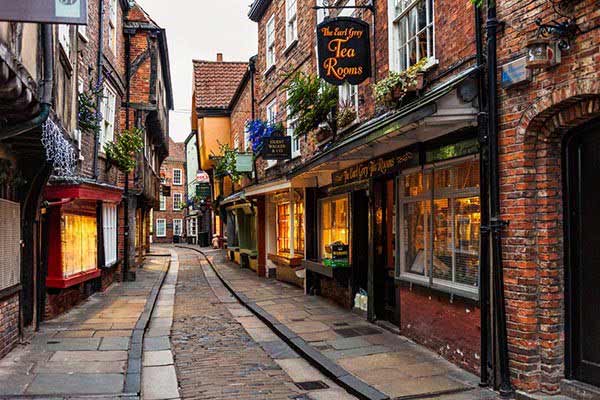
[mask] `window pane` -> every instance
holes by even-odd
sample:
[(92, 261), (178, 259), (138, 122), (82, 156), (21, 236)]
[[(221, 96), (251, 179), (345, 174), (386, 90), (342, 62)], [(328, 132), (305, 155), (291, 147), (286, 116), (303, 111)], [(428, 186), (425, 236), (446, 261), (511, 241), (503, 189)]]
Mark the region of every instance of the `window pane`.
[(404, 185), (402, 192), (403, 197), (413, 197), (422, 195), (430, 190), (431, 182), (431, 174), (428, 172), (424, 173), (422, 171), (403, 177)]
[(449, 206), (449, 199), (440, 199), (434, 201), (433, 236), (433, 277), (439, 279), (453, 281), (452, 270), (453, 261), (452, 240), (452, 230)]
[(336, 242), (340, 242), (346, 245), (350, 244), (349, 243), (348, 201), (348, 197), (322, 201), (321, 206), (321, 229), (320, 242), (321, 258), (329, 258), (333, 255), (328, 251), (330, 245)]
[(477, 197), (456, 199), (454, 203), (455, 225), (456, 272), (456, 282), (474, 286), (478, 285), (479, 250), (480, 228), (480, 199)]
[(423, 276), (427, 276), (427, 266), (429, 263), (427, 253), (427, 245), (429, 226), (430, 202), (426, 201), (408, 203), (403, 205), (404, 247), (404, 259), (405, 271)]

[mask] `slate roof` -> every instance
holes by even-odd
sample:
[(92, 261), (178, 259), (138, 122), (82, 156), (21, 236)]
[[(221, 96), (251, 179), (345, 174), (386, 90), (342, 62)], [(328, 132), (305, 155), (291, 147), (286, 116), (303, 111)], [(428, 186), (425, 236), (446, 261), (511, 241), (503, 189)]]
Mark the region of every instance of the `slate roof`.
[(194, 74), (196, 101), (195, 109), (220, 109), (227, 110), (247, 70), (248, 66), (248, 62), (236, 62), (208, 61), (194, 60)]

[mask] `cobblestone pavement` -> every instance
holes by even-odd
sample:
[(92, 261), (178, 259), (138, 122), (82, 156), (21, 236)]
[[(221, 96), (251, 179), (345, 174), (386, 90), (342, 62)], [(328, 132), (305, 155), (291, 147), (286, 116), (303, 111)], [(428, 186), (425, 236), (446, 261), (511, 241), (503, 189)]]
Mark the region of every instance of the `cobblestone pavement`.
[(389, 398), (430, 398), (449, 400), (495, 399), (498, 395), (491, 391), (478, 388), (478, 378), (460, 369), (436, 354), (404, 337), (389, 332), (368, 322), (359, 316), (340, 307), (321, 297), (304, 295), (302, 289), (271, 279), (260, 278), (251, 270), (242, 268), (226, 259), (223, 251), (202, 249), (216, 269), (236, 293), (245, 297), (250, 305), (261, 310), (286, 328), (288, 332), (312, 352), (317, 352), (335, 364), (335, 368), (342, 368), (360, 381), (358, 385), (367, 384)]
[(18, 396), (33, 396), (46, 399), (57, 398), (75, 398), (93, 395), (113, 399), (122, 397), (133, 331), (143, 312), (153, 288), (160, 284), (162, 274), (168, 267), (169, 257), (148, 257), (142, 269), (138, 269), (136, 282), (115, 283), (107, 291), (93, 295), (81, 304), (59, 317), (42, 324), (39, 332), (33, 335), (29, 343), (20, 345), (0, 361), (0, 398), (12, 398)]
[[(294, 399), (315, 399), (342, 400), (354, 398), (325, 377), (296, 354), (271, 331), (232, 297), (200, 254), (190, 250), (178, 249), (179, 261), (179, 275), (176, 290), (174, 317), (171, 337), (181, 397), (185, 399), (239, 399), (243, 400)], [(294, 383), (309, 382), (324, 382), (325, 388), (314, 390), (302, 390)]]

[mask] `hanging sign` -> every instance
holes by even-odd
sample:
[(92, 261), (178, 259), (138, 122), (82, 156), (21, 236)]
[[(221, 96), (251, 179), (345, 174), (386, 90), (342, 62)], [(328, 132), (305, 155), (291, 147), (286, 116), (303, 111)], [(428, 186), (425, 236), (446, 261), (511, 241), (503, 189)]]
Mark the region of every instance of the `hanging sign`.
[(252, 172), (253, 170), (253, 155), (251, 154), (247, 154), (237, 153), (236, 156), (236, 171), (239, 172)]
[(206, 183), (200, 183), (196, 185), (196, 197), (201, 200), (205, 200), (211, 197), (211, 189), (210, 184)]
[(43, 23), (64, 24), (87, 25), (87, 0), (3, 0), (0, 9), (0, 21), (32, 22)]
[(317, 36), (319, 68), (319, 76), (328, 83), (339, 86), (347, 82), (354, 85), (360, 84), (371, 76), (371, 61), (369, 24), (357, 18), (339, 17), (326, 20), (317, 26)]
[(262, 147), (260, 153), (264, 160), (284, 160), (291, 159), (291, 136), (273, 136), (271, 137), (266, 137), (262, 138)]
[(210, 183), (210, 176), (205, 171), (201, 170), (199, 170), (198, 172), (197, 170), (197, 175), (196, 179), (198, 183)]
[(340, 171), (332, 173), (332, 185), (339, 186), (384, 175), (398, 171), (405, 168), (419, 165), (419, 153), (412, 150), (400, 150), (359, 164)]
[(163, 185), (161, 187), (161, 194), (165, 197), (170, 197), (171, 195), (171, 186)]

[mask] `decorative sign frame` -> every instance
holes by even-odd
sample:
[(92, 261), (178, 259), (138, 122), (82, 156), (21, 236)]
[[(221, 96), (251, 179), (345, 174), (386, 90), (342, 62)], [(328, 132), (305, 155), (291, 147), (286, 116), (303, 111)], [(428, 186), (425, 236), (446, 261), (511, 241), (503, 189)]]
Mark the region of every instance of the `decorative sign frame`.
[(291, 159), (291, 136), (272, 136), (262, 138), (262, 146), (260, 154), (264, 160), (286, 160)]
[(325, 20), (317, 26), (317, 36), (319, 76), (328, 83), (339, 86), (347, 82), (353, 85), (358, 85), (370, 77), (372, 72), (371, 62), (370, 25), (361, 19), (346, 17), (338, 17)]
[(29, 22), (60, 24), (87, 25), (87, 0), (5, 0), (0, 7), (0, 21)]

